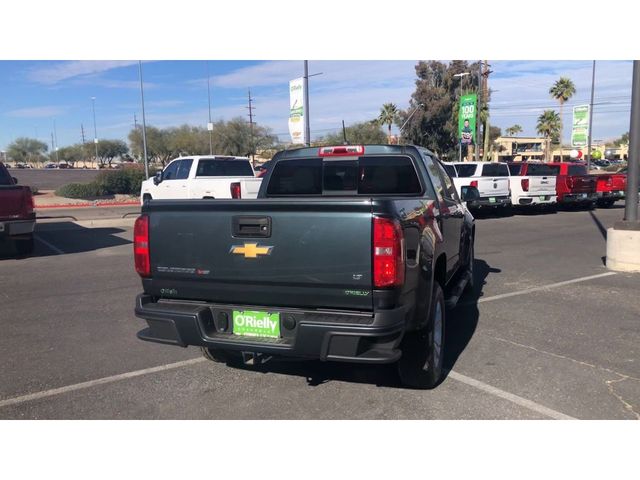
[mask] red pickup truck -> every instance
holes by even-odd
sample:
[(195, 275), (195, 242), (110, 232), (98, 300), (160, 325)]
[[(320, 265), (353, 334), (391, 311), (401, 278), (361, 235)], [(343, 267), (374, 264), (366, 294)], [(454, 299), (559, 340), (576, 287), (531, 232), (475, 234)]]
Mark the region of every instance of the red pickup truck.
[(596, 177), (590, 174), (589, 176), (585, 165), (566, 162), (554, 162), (546, 164), (557, 171), (556, 191), (558, 204), (565, 205), (578, 205), (589, 206), (595, 204), (597, 199), (596, 186)]
[(33, 199), (30, 187), (17, 185), (17, 180), (11, 176), (5, 166), (0, 162), (0, 241), (7, 239), (15, 242), (16, 249), (20, 255), (26, 255), (33, 251), (34, 243), (33, 234), (36, 220), (35, 216)]
[(596, 182), (597, 205), (606, 208), (610, 207), (618, 200), (625, 199), (626, 185), (627, 179), (625, 174), (613, 173), (611, 174), (599, 174), (595, 175), (597, 184)]

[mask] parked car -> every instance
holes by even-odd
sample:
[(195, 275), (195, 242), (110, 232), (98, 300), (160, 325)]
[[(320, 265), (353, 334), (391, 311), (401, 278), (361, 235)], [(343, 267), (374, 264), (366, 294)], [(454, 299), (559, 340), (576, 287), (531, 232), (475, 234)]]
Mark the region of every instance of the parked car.
[(596, 179), (596, 193), (597, 199), (596, 204), (600, 207), (610, 208), (617, 201), (625, 198), (626, 186), (627, 178), (626, 174), (616, 173), (611, 173), (609, 174), (599, 174), (595, 175)]
[(592, 175), (588, 175), (585, 165), (563, 162), (546, 163), (550, 167), (557, 167), (556, 191), (559, 204), (565, 205), (590, 206), (594, 205), (597, 199), (596, 190), (596, 178)]
[(506, 164), (502, 163), (486, 162), (465, 162), (459, 163), (449, 162), (445, 162), (444, 165), (452, 179), (459, 196), (462, 196), (462, 187), (469, 186), (477, 188), (480, 197), (467, 202), (467, 207), (471, 209), (488, 208), (507, 208), (511, 206), (511, 194), (509, 186), (509, 172)]
[(23, 255), (31, 253), (34, 247), (34, 240), (33, 235), (35, 224), (35, 216), (33, 199), (31, 189), (27, 186), (19, 186), (16, 178), (12, 177), (9, 173), (4, 164), (0, 163), (0, 239), (8, 239), (15, 243), (16, 249), (19, 254)]
[(512, 205), (517, 206), (551, 206), (555, 205), (557, 201), (556, 186), (556, 176), (559, 169), (540, 162), (515, 162), (507, 164), (510, 176), (510, 186)]
[(45, 164), (44, 168), (47, 169), (56, 169), (57, 167), (58, 166), (54, 163), (50, 162), (46, 164)]
[[(310, 147), (276, 153), (256, 200), (205, 202), (201, 201), (145, 202), (134, 229), (135, 268), (142, 278), (143, 293), (136, 298), (135, 314), (150, 325), (138, 334), (139, 339), (166, 344), (201, 347), (205, 358), (219, 362), (257, 364), (277, 356), (372, 364), (396, 363), (400, 380), (407, 386), (433, 388), (442, 379), (445, 342), (445, 303), (454, 306), (465, 287), (472, 285), (474, 257), (474, 220), (457, 195), (454, 186), (434, 154), (421, 147), (386, 145)], [(465, 198), (479, 196), (475, 187), (464, 187)]]
[(153, 199), (223, 199), (256, 198), (262, 179), (256, 178), (249, 158), (245, 157), (213, 156), (192, 156), (178, 158), (170, 162), (165, 169), (154, 177), (144, 181), (141, 190), (141, 203)]

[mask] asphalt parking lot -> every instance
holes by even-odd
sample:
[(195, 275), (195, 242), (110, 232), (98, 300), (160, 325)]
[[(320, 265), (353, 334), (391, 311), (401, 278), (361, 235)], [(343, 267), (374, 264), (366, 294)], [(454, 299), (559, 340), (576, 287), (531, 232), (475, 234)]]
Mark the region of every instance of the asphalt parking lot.
[(477, 291), (449, 313), (446, 335), (448, 377), (432, 391), (403, 390), (395, 382), (391, 366), (369, 367), (317, 362), (270, 362), (259, 370), (233, 368), (203, 360), (197, 350), (140, 342), (134, 334), (146, 325), (133, 314), (134, 298), (141, 288), (131, 260), (132, 220), (121, 218), (130, 209), (101, 210), (101, 219), (90, 222), (91, 211), (58, 211), (55, 215), (74, 214), (80, 223), (65, 219), (49, 220), (38, 225), (36, 251), (31, 258), (15, 259), (7, 249), (0, 256), (0, 413), (1, 419), (550, 419), (640, 419), (640, 275), (609, 272), (604, 266), (606, 228), (623, 217), (621, 205), (614, 209), (478, 219), (475, 268)]
[(84, 169), (80, 168), (70, 169), (19, 169), (13, 168), (9, 170), (12, 176), (17, 178), (20, 185), (28, 185), (36, 187), (40, 190), (54, 190), (68, 183), (89, 183), (94, 180), (100, 171), (95, 169)]

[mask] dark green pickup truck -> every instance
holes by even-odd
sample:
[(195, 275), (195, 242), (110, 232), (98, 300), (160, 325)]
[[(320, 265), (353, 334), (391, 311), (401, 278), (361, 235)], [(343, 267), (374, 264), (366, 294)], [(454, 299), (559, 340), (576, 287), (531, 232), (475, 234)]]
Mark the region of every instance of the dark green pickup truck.
[[(139, 339), (173, 345), (201, 347), (206, 357), (217, 362), (256, 364), (278, 356), (374, 364), (397, 363), (400, 380), (407, 386), (432, 389), (442, 378), (446, 305), (453, 305), (473, 280), (474, 220), (459, 197), (448, 174), (432, 153), (420, 147), (389, 145), (357, 145), (284, 150), (276, 154), (264, 178), (257, 200), (152, 200), (145, 203), (135, 226), (134, 251), (136, 269), (142, 278), (143, 293), (137, 297), (135, 311), (149, 326), (138, 333)], [(478, 193), (471, 187), (463, 193), (469, 200)]]

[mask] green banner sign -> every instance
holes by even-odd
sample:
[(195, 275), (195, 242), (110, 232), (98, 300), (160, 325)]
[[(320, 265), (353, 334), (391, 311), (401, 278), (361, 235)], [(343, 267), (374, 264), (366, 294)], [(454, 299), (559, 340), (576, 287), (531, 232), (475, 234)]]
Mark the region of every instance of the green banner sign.
[(587, 145), (589, 132), (589, 105), (584, 105), (580, 106), (573, 107), (573, 116), (571, 142), (573, 147), (583, 147)]
[(474, 144), (474, 141), (476, 129), (476, 118), (477, 98), (476, 94), (461, 95), (459, 113), (458, 138), (461, 144), (467, 145)]

